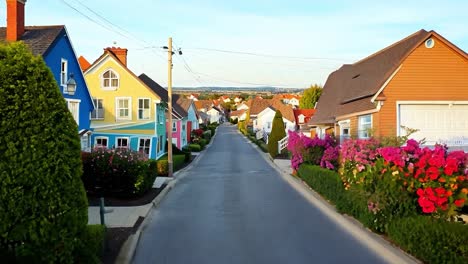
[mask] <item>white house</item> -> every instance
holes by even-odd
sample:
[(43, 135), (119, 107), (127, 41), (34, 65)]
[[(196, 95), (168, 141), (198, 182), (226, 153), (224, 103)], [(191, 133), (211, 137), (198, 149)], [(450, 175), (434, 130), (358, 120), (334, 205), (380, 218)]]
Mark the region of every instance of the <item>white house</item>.
[(212, 108), (205, 112), (209, 117), (210, 124), (215, 122), (219, 123), (223, 122), (223, 116), (222, 111), (215, 107), (210, 107)]
[(237, 110), (248, 110), (249, 108), (245, 102), (241, 102), (243, 103), (237, 104)]
[(237, 96), (234, 98), (234, 101), (236, 104), (242, 102), (242, 98), (241, 98)]
[[(263, 130), (265, 132), (269, 134), (271, 132), (273, 120), (276, 113), (276, 109), (274, 107), (270, 106), (269, 106), (262, 111), (258, 114), (256, 120), (253, 121), (253, 126), (255, 131)], [(296, 129), (296, 124), (294, 118), (291, 118), (294, 120), (290, 120), (284, 116), (283, 117), (283, 121), (286, 133), (289, 131), (295, 131)]]

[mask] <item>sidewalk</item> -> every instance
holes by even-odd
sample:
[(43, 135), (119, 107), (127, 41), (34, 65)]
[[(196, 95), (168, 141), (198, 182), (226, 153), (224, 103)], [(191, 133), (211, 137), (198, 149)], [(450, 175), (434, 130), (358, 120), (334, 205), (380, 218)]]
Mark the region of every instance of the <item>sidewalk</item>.
[[(122, 207), (105, 207), (106, 210), (113, 210), (113, 212), (105, 214), (105, 222), (106, 226), (111, 228), (118, 227), (133, 227), (137, 221), (139, 217), (146, 217), (146, 216), (153, 205), (153, 202), (145, 205), (140, 206)], [(100, 224), (100, 206), (89, 206), (88, 209), (88, 224)]]
[(291, 175), (293, 171), (291, 167), (291, 160), (287, 159), (273, 159), (274, 162), (282, 172), (288, 175)]

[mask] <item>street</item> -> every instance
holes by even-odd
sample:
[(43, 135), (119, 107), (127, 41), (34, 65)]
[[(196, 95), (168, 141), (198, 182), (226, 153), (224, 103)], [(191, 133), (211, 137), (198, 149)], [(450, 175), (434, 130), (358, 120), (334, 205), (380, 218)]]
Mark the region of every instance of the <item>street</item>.
[(237, 126), (220, 125), (214, 143), (191, 169), (181, 174), (183, 177), (164, 199), (158, 208), (153, 210), (150, 216), (150, 221), (141, 235), (133, 261), (137, 263), (220, 263), (386, 263), (382, 259), (332, 221), (288, 184), (281, 177), (247, 140), (237, 132)]

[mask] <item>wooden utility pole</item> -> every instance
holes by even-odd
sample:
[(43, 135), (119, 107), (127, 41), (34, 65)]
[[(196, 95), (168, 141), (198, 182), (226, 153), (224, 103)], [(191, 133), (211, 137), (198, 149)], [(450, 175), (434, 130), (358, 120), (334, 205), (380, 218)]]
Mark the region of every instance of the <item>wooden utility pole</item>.
[(168, 124), (169, 122), (168, 131), (168, 177), (173, 177), (173, 169), (172, 136), (172, 130), (173, 126), (172, 117), (172, 66), (173, 68), (172, 61), (172, 57), (173, 53), (172, 48), (172, 37), (170, 37), (168, 41), (168, 105), (169, 117)]

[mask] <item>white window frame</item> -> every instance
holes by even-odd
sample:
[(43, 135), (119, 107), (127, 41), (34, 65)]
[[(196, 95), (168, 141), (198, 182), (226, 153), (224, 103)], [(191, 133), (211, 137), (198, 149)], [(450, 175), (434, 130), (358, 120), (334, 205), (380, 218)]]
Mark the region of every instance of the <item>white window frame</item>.
[[(132, 98), (130, 97), (116, 97), (115, 100), (115, 114), (116, 120), (132, 120)], [(128, 117), (121, 117), (120, 114), (120, 110), (126, 108), (120, 108), (119, 105), (119, 101), (121, 100), (128, 100)]]
[[(338, 122), (339, 127), (340, 131), (340, 140), (345, 140), (350, 138), (351, 136), (351, 130), (350, 121), (349, 119), (347, 120), (343, 120)], [(344, 129), (347, 129), (348, 131), (348, 132), (345, 136), (344, 131)]]
[[(109, 91), (113, 91), (118, 89), (120, 86), (120, 76), (116, 71), (111, 68), (109, 68), (102, 72), (102, 73), (100, 76), (101, 85), (101, 89)], [(109, 71), (117, 76), (117, 86), (112, 86), (112, 77), (109, 77), (109, 85), (107, 88), (104, 84), (104, 74), (108, 72)]]
[(99, 146), (108, 148), (109, 146), (109, 137), (99, 136), (98, 136), (94, 138), (94, 146), (95, 148), (98, 144), (97, 143), (98, 139), (105, 139), (107, 143), (106, 146), (100, 145)]
[[(103, 120), (105, 116), (104, 105), (104, 99), (102, 98), (95, 98), (93, 97), (92, 99), (95, 106), (95, 109), (89, 114), (91, 115), (90, 119), (93, 120)], [(97, 108), (99, 105), (99, 101), (101, 101), (102, 109), (102, 118), (99, 118), (98, 112), (99, 108)], [(93, 116), (93, 112), (95, 112), (95, 110), (97, 115)]]
[[(366, 139), (370, 137), (368, 130), (373, 128), (372, 127), (373, 119), (372, 114), (368, 114), (364, 115), (358, 116), (358, 138), (361, 139)], [(370, 117), (370, 121), (363, 124), (361, 120), (362, 119), (367, 118), (365, 117)], [(370, 125), (369, 127), (364, 130), (362, 126), (364, 125)], [(366, 134), (361, 134), (364, 133)], [(368, 136), (365, 136), (366, 135)]]
[[(68, 94), (67, 88), (68, 74), (68, 60), (67, 60), (63, 58), (61, 59), (60, 70), (60, 83), (63, 88), (63, 90), (64, 94)], [(65, 65), (66, 66), (62, 67), (64, 63)], [(62, 69), (63, 68), (65, 69)]]
[(74, 119), (78, 126), (79, 124), (80, 112), (79, 112), (81, 100), (77, 99), (73, 99), (65, 98), (65, 99), (67, 103), (67, 107), (70, 112), (73, 115), (70, 108), (70, 103), (77, 103), (78, 105), (76, 115), (76, 119), (74, 115), (73, 117)]
[(140, 143), (141, 143), (141, 140), (149, 140), (150, 142), (149, 141), (149, 146), (144, 145), (143, 147), (143, 151), (146, 148), (148, 148), (148, 154), (145, 153), (145, 155), (147, 155), (148, 159), (151, 155), (151, 152), (153, 141), (151, 137), (139, 137), (138, 140), (138, 150), (139, 152), (141, 147), (142, 147)]
[[(138, 106), (137, 119), (140, 120), (150, 120), (151, 118), (151, 98), (147, 98), (141, 97), (138, 98), (138, 103), (137, 108)], [(146, 118), (140, 118), (140, 110), (148, 110), (148, 117)], [(140, 100), (142, 100), (144, 102), (146, 100), (148, 100), (148, 107), (150, 108), (140, 108)], [(142, 104), (144, 105), (144, 103)]]
[[(125, 148), (130, 149), (130, 138), (128, 137), (116, 137), (115, 140), (115, 148)], [(119, 147), (118, 144), (119, 139), (123, 139), (127, 140), (127, 146), (125, 147)]]

